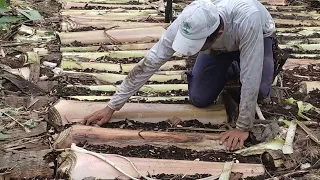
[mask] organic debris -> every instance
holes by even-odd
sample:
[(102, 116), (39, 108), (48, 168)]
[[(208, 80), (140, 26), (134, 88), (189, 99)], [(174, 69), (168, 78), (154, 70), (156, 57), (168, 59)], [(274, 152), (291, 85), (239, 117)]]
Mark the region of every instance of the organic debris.
[[(210, 139), (213, 135), (235, 128), (235, 121), (237, 117), (237, 104), (232, 98), (232, 91), (227, 90), (240, 84), (235, 82), (228, 82), (224, 95), (230, 96), (229, 101), (224, 98), (209, 110), (195, 108), (190, 104), (188, 86), (184, 72), (191, 69), (196, 61), (196, 56), (186, 57), (174, 54), (139, 91), (130, 98), (124, 109), (116, 113), (110, 122), (99, 127), (85, 127), (91, 130), (84, 131), (73, 137), (80, 147), (93, 152), (112, 154), (118, 158), (122, 155), (130, 159), (136, 158), (146, 166), (159, 160), (168, 160), (172, 166), (165, 172), (145, 174), (140, 179), (156, 178), (161, 179), (200, 179), (215, 175), (215, 179), (250, 179), (287, 178), (316, 179), (318, 175), (320, 152), (320, 118), (319, 114), (320, 102), (319, 24), (318, 1), (304, 1), (264, 1), (263, 3), (275, 20), (277, 29), (277, 38), (279, 47), (289, 53), (289, 58), (274, 81), (271, 98), (257, 105), (257, 119), (244, 148), (229, 152), (221, 148), (223, 145), (211, 143), (216, 149), (195, 150), (196, 143), (186, 147), (181, 146), (187, 143), (181, 134), (193, 134), (192, 143), (218, 142), (218, 137)], [(77, 152), (70, 153), (69, 149), (53, 149), (57, 138), (67, 138), (64, 133), (80, 124), (85, 116), (105, 106), (130, 71), (137, 63), (141, 63), (144, 57), (165, 31), (169, 24), (164, 23), (166, 5), (165, 1), (156, 2), (121, 0), (93, 0), (89, 2), (82, 0), (50, 0), (12, 1), (0, 0), (0, 94), (0, 156), (0, 177), (16, 179), (27, 178), (31, 179), (70, 178), (70, 174), (61, 165), (77, 163), (73, 157)], [(187, 166), (185, 174), (177, 170), (178, 162), (170, 160), (187, 161), (194, 164), (211, 162), (220, 167), (205, 171), (188, 173), (191, 168)], [(108, 128), (118, 132), (117, 138), (134, 132), (126, 142), (119, 140), (117, 145), (110, 142), (101, 143), (104, 136), (94, 131), (102, 132), (106, 130), (101, 128)], [(173, 20), (175, 20), (184, 7), (192, 1), (173, 1)], [(103, 170), (83, 175), (87, 179), (95, 179)], [(82, 175), (87, 169), (83, 168), (72, 175)], [(259, 171), (247, 172), (248, 167), (257, 167)], [(87, 154), (85, 159), (97, 160)], [(87, 161), (81, 161), (83, 167), (87, 167)], [(64, 145), (70, 146), (71, 142), (66, 141)], [(243, 176), (254, 173), (254, 177)], [(181, 144), (172, 144), (176, 140)], [(112, 169), (122, 177), (120, 172)], [(128, 146), (132, 141), (137, 143)], [(237, 173), (234, 169), (242, 171)]]

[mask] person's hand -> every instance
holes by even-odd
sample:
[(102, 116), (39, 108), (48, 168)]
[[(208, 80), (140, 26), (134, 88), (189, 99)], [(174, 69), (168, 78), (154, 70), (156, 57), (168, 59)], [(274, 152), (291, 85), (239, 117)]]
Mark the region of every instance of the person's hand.
[(238, 129), (232, 129), (232, 130), (225, 132), (221, 133), (220, 136), (220, 144), (226, 143), (227, 150), (233, 150), (238, 149), (243, 147), (244, 145), (245, 140), (249, 137), (249, 132)]
[(94, 114), (89, 115), (84, 118), (83, 124), (88, 125), (96, 123), (96, 124), (100, 126), (108, 122), (111, 118), (114, 112), (114, 110), (108, 107), (107, 107), (92, 113)]

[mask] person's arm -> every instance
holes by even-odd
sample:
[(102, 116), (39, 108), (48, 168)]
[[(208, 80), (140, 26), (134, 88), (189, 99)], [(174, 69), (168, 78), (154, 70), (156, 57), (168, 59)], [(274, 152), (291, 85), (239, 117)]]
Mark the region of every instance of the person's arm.
[(129, 98), (137, 92), (149, 79), (174, 53), (174, 51), (172, 48), (172, 44), (178, 29), (178, 25), (177, 20), (170, 25), (164, 34), (161, 38), (150, 50), (144, 59), (141, 60), (132, 70), (121, 84), (112, 98), (107, 105), (107, 106), (116, 111), (120, 110)]
[(257, 101), (258, 95), (262, 74), (264, 51), (264, 45), (263, 32), (259, 12), (254, 12), (256, 13), (251, 14), (247, 19), (243, 21), (239, 29), (238, 36), (240, 40), (239, 48), (240, 52), (240, 80), (242, 85), (241, 90), (241, 94), (239, 108), (239, 114), (238, 119), (236, 125), (237, 128), (244, 131), (249, 131), (253, 127), (253, 123), (255, 119), (255, 108)]

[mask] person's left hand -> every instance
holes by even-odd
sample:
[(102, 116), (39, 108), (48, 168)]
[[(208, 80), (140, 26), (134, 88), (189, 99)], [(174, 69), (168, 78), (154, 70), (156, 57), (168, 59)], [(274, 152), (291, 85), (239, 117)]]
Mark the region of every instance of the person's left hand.
[(241, 148), (244, 146), (244, 142), (249, 136), (249, 132), (238, 129), (232, 129), (232, 130), (225, 132), (221, 133), (220, 136), (220, 144), (227, 142), (226, 146), (227, 148), (227, 150), (233, 150)]

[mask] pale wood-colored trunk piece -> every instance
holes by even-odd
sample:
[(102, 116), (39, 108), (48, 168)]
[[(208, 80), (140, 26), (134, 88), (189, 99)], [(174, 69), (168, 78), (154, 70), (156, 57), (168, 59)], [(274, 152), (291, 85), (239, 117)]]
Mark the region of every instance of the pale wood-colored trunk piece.
[[(188, 91), (188, 84), (145, 84), (147, 85), (143, 85), (139, 90), (139, 92), (152, 93), (160, 92), (175, 91), (181, 90), (184, 91)], [(85, 85), (69, 85), (65, 88), (72, 88), (77, 87), (82, 88), (86, 88), (92, 91), (111, 92), (115, 91), (117, 90), (119, 86), (117, 85), (91, 85), (93, 86)]]
[[(297, 59), (314, 59), (314, 61), (318, 59), (320, 59), (320, 55), (318, 54), (305, 54), (307, 53), (303, 54), (297, 54), (294, 53), (290, 54), (292, 58)], [(317, 62), (314, 63), (317, 64)]]
[(302, 38), (304, 39), (294, 40), (285, 40), (285, 43), (288, 45), (296, 45), (304, 43), (316, 44), (320, 44), (320, 38)]
[[(149, 175), (166, 174), (185, 174), (189, 175), (200, 174), (204, 174), (219, 175), (223, 169), (225, 163), (221, 162), (210, 162), (196, 161), (174, 160), (155, 159), (143, 158), (138, 158), (128, 157), (129, 160), (133, 162), (139, 171), (145, 176)], [(70, 151), (61, 154), (60, 156), (58, 173), (64, 173), (68, 172), (73, 180), (81, 180), (86, 177), (91, 176), (102, 179), (112, 179), (119, 178), (124, 180), (128, 179), (121, 173), (105, 162), (89, 154), (74, 152)], [(244, 177), (252, 177), (262, 175), (265, 173), (263, 165), (259, 164), (235, 163), (232, 167), (232, 172), (237, 173), (242, 173)], [(122, 158), (105, 154), (104, 157), (113, 162), (124, 171), (133, 176), (138, 178), (139, 176), (129, 163), (129, 162)]]
[(266, 3), (270, 5), (278, 5), (282, 6), (288, 4), (284, 1), (286, 0), (259, 0), (259, 2), (264, 3)]
[(61, 10), (60, 14), (64, 16), (77, 15), (98, 15), (102, 16), (112, 14), (125, 14), (123, 13), (130, 14), (136, 14), (143, 15), (154, 14), (158, 14), (158, 11), (156, 10), (151, 9), (141, 10), (131, 10), (123, 9), (119, 8), (119, 9), (100, 10), (75, 10), (71, 9), (65, 10)]
[[(138, 28), (157, 27), (161, 27), (166, 28), (168, 25), (164, 23), (157, 23), (137, 22), (124, 22), (120, 21), (102, 20), (91, 20), (71, 19), (66, 19), (61, 23), (61, 27), (62, 31), (69, 31), (86, 27), (90, 27), (90, 26), (98, 28), (113, 29), (133, 29)], [(148, 18), (146, 17), (141, 17), (142, 20)], [(160, 21), (163, 19), (161, 18), (158, 20)]]
[(318, 89), (320, 90), (320, 81), (304, 81), (300, 83), (300, 90), (304, 93), (309, 93), (311, 91)]
[(64, 0), (60, 0), (60, 3), (67, 2), (71, 2), (84, 3), (88, 3), (92, 2), (95, 3), (112, 4), (122, 4), (129, 3), (133, 2), (141, 4), (148, 2), (148, 0), (66, 0), (68, 1)]
[[(173, 117), (177, 117), (183, 120), (189, 120), (196, 119), (203, 123), (219, 124), (223, 124), (227, 121), (227, 117), (226, 112), (222, 104), (218, 104), (205, 108), (198, 108), (192, 105), (188, 104), (156, 104), (130, 103), (126, 103), (120, 111), (116, 111), (113, 115), (110, 122), (121, 121), (121, 120), (130, 119), (137, 121), (144, 122), (150, 122), (155, 123), (166, 120)], [(63, 125), (74, 122), (82, 122), (84, 117), (107, 106), (105, 102), (91, 102), (68, 100), (59, 100), (54, 106), (50, 108), (50, 119), (59, 124)]]
[(288, 59), (285, 64), (284, 63), (283, 69), (292, 69), (296, 67), (309, 66), (307, 65), (316, 64), (320, 64), (320, 62), (318, 60), (312, 59)]
[(282, 49), (292, 49), (294, 51), (313, 51), (320, 50), (320, 45), (318, 44), (297, 44), (291, 45), (288, 44), (284, 45), (280, 45), (278, 46)]
[(147, 50), (152, 48), (155, 44), (156, 43), (146, 43), (144, 44), (133, 44), (115, 45), (110, 45), (94, 46), (76, 47), (61, 47), (60, 50), (62, 52), (95, 52), (99, 50), (100, 49), (112, 50), (117, 51), (136, 50)]
[(11, 178), (16, 179), (32, 179), (37, 177), (37, 176), (42, 178), (45, 179), (51, 179), (54, 175), (54, 169), (53, 164), (49, 164), (45, 162), (44, 157), (45, 155), (51, 151), (52, 150), (43, 150), (39, 151), (34, 151), (14, 153), (6, 153), (5, 155), (1, 156), (0, 157), (0, 169), (5, 171), (9, 173), (4, 172), (0, 174), (0, 179), (4, 179), (6, 180)]
[[(103, 71), (116, 72), (122, 72), (127, 73), (131, 71), (137, 64), (136, 63), (132, 64), (118, 64), (106, 63), (86, 62), (65, 61), (62, 61), (60, 67), (64, 69), (69, 69), (80, 70), (91, 69)], [(186, 68), (186, 61), (184, 60), (177, 60), (173, 61), (169, 61), (167, 62), (158, 69), (161, 71), (167, 71), (172, 70), (175, 66), (182, 67)]]
[(289, 31), (296, 33), (298, 31), (313, 31), (318, 32), (319, 30), (319, 28), (317, 27), (291, 27), (289, 28), (277, 28), (276, 31), (279, 32), (291, 32)]
[[(100, 15), (90, 15), (86, 16), (82, 15), (69, 15), (68, 18), (78, 23), (82, 21), (90, 21), (90, 20), (98, 22), (109, 21), (135, 21), (149, 18), (159, 20), (164, 20), (164, 17), (160, 15), (156, 14), (146, 14), (120, 13), (108, 13), (110, 14)], [(135, 22), (129, 22), (132, 24), (137, 23)]]
[(107, 4), (83, 3), (67, 2), (63, 2), (62, 4), (62, 8), (65, 9), (71, 9), (73, 7), (84, 8), (85, 6), (92, 7), (96, 7), (98, 6), (103, 7), (109, 9), (123, 8), (124, 9), (150, 9), (154, 8), (150, 5), (138, 5), (120, 4)]
[(136, 146), (149, 145), (166, 148), (171, 146), (175, 146), (181, 148), (185, 148), (194, 150), (198, 151), (211, 150), (224, 150), (226, 149), (225, 145), (220, 145), (219, 140), (219, 134), (207, 133), (197, 133), (175, 132), (145, 131), (135, 130), (119, 129), (115, 129), (96, 127), (81, 125), (73, 125), (73, 126), (61, 133), (55, 141), (54, 146), (58, 149), (66, 148), (70, 148), (72, 143), (78, 144), (79, 143), (86, 143), (94, 145), (108, 145), (117, 147)]
[(154, 27), (150, 28), (142, 28), (118, 30), (107, 30), (109, 31), (100, 30), (93, 31), (75, 32), (65, 33), (67, 32), (58, 33), (62, 44), (67, 44), (76, 41), (78, 41), (84, 44), (105, 43), (115, 44), (126, 43), (146, 43), (158, 40), (162, 35), (165, 31), (165, 29), (161, 27)]

